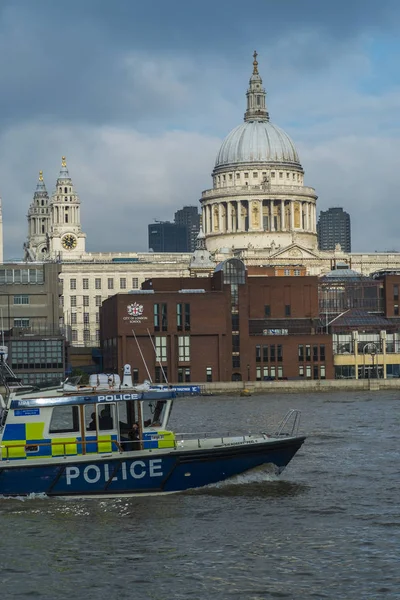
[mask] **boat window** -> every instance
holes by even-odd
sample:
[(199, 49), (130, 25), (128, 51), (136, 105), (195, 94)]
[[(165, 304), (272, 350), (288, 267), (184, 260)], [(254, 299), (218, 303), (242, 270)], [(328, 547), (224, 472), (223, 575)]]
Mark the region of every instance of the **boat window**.
[(58, 406), (53, 408), (53, 410), (49, 429), (49, 433), (62, 433), (79, 432), (79, 411), (78, 406)]
[(97, 410), (99, 430), (109, 430), (114, 429), (115, 415), (115, 404), (108, 403), (106, 404), (100, 404), (97, 406)]
[(96, 405), (92, 404), (88, 404), (90, 405), (85, 405), (85, 430), (88, 431), (95, 431), (98, 427), (98, 423), (96, 420)]
[(125, 435), (131, 431), (133, 423), (137, 422), (136, 421), (135, 414), (135, 403), (131, 401), (125, 402), (119, 402), (117, 406), (119, 430), (121, 435)]
[(162, 426), (163, 421), (165, 412), (166, 404), (166, 400), (152, 400), (148, 401), (143, 401), (143, 423), (144, 427), (157, 427)]

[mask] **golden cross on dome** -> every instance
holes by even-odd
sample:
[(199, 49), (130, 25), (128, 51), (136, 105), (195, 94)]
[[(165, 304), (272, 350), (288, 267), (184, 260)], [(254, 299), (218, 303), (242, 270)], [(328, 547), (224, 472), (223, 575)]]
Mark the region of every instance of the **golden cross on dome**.
[(64, 155), (62, 158), (62, 167), (66, 167), (66, 158)]
[(258, 74), (258, 64), (257, 59), (258, 53), (257, 55), (256, 49), (253, 54), (254, 61), (253, 62), (253, 74)]
[(43, 181), (43, 171), (40, 170), (39, 173), (39, 181)]

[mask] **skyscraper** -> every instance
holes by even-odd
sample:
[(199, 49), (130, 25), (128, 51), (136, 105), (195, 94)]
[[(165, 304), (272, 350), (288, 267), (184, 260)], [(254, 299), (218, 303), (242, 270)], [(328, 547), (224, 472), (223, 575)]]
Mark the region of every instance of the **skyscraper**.
[(334, 207), (336, 208), (331, 208), (326, 211), (321, 211), (317, 225), (318, 243), (319, 249), (322, 250), (330, 251), (334, 250), (336, 245), (340, 243), (341, 249), (345, 252), (351, 252), (351, 230), (350, 215), (340, 207)]
[(183, 208), (175, 212), (175, 216), (174, 220), (175, 224), (180, 225), (185, 225), (187, 228), (187, 251), (192, 252), (195, 250), (197, 237), (199, 233), (200, 227), (200, 215), (198, 211), (197, 206), (184, 206)]

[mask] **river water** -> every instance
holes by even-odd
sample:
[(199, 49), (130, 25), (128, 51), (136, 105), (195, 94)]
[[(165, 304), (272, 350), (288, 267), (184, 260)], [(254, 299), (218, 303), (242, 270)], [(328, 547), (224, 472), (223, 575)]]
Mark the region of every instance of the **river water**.
[(73, 500), (40, 498), (20, 499), (0, 499), (1, 599), (119, 599), (183, 600), (190, 599), (324, 599), (335, 600), (400, 599), (400, 393), (365, 392), (300, 395), (273, 394), (246, 398), (209, 397), (177, 400), (171, 424), (176, 431), (264, 431), (266, 423), (292, 408), (302, 409), (302, 430), (309, 438), (280, 478), (262, 473), (244, 475), (232, 482), (181, 494), (151, 497)]

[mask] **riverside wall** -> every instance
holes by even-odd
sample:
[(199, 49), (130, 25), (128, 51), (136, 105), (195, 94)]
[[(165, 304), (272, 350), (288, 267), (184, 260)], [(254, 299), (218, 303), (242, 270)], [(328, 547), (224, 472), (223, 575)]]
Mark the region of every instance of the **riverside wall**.
[(197, 384), (201, 387), (202, 395), (224, 394), (225, 395), (239, 395), (247, 391), (251, 394), (265, 394), (270, 392), (277, 393), (301, 393), (347, 391), (369, 391), (392, 390), (400, 390), (400, 379), (380, 379), (346, 380), (340, 379), (338, 380), (299, 380), (236, 382), (218, 382)]

